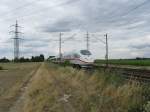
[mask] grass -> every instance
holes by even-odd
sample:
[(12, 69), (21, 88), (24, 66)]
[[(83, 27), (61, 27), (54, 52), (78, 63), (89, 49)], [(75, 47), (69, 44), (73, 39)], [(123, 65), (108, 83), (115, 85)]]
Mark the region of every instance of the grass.
[(12, 63), (4, 63), (2, 64), (1, 62), (0, 66), (1, 66), (5, 69), (7, 70), (3, 71), (0, 71), (0, 111), (3, 112), (7, 112), (12, 105), (16, 100), (17, 99), (21, 88), (24, 83), (30, 76), (31, 75), (30, 72), (38, 66), (38, 64), (32, 63), (24, 63), (20, 64)]
[(31, 82), (31, 83), (26, 93), (26, 99), (24, 107), (24, 112), (67, 112), (65, 111), (72, 112), (140, 112), (144, 111), (144, 106), (147, 110), (147, 102), (150, 101), (150, 89), (148, 85), (140, 85), (139, 83), (135, 82), (131, 82), (126, 81), (119, 76), (115, 73), (111, 73), (108, 71), (96, 71), (95, 73), (91, 74), (88, 73), (81, 70), (81, 71), (68, 67), (62, 68), (64, 67), (59, 67), (56, 65), (47, 64), (41, 68)]
[(0, 66), (0, 70), (3, 70), (3, 67)]
[[(134, 60), (130, 59), (115, 59), (113, 60), (109, 60), (109, 64), (118, 65), (127, 65), (140, 66), (150, 66), (150, 60), (138, 60), (132, 59)], [(95, 63), (100, 64), (104, 64), (107, 62), (104, 60), (96, 60)]]

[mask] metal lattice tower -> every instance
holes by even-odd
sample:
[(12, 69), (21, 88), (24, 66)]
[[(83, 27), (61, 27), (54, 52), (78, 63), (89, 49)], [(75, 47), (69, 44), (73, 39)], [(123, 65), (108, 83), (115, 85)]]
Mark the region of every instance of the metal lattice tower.
[(18, 25), (18, 21), (17, 20), (15, 25), (11, 25), (14, 26), (15, 26), (15, 31), (12, 31), (15, 35), (14, 39), (13, 37), (14, 41), (14, 59), (15, 61), (19, 59), (20, 53), (20, 48), (19, 50), (20, 46), (20, 39), (22, 38), (19, 38), (19, 34), (22, 33), (18, 31), (18, 27), (21, 27)]

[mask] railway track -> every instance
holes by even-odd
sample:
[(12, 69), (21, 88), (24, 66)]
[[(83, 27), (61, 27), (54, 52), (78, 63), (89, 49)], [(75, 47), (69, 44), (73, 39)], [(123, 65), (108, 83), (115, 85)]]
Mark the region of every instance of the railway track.
[(108, 69), (110, 71), (119, 71), (119, 74), (120, 72), (122, 76), (128, 80), (132, 80), (140, 82), (150, 83), (150, 70), (139, 69), (129, 68), (124, 68), (116, 67), (112, 66), (114, 67), (111, 66), (107, 68), (104, 66), (99, 66), (95, 65), (94, 68), (95, 69), (100, 69), (98, 68), (103, 69)]
[(125, 78), (133, 80), (136, 80), (142, 82), (150, 83), (150, 71), (144, 70), (124, 70), (124, 72), (122, 74)]

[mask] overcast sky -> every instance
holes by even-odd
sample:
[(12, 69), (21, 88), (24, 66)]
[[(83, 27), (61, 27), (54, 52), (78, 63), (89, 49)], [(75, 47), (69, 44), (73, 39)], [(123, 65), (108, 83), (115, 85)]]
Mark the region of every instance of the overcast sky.
[(109, 47), (109, 58), (125, 58), (146, 57), (150, 57), (150, 0), (1, 0), (0, 5), (0, 57), (4, 57), (13, 58), (13, 40), (14, 34), (9, 34), (10, 31), (14, 30), (14, 27), (9, 27), (14, 24), (17, 19), (19, 24), (19, 25), (23, 27), (18, 30), (24, 33), (20, 35), (20, 46), (21, 56), (28, 57), (32, 55), (45, 54), (46, 56), (53, 55), (58, 55), (58, 50), (59, 44), (57, 40), (59, 39), (59, 32), (63, 32), (62, 38), (64, 41), (65, 39), (73, 36), (75, 39), (66, 41), (62, 44), (62, 51), (67, 52), (75, 50), (86, 49), (86, 32), (89, 31), (90, 43), (90, 49), (93, 54), (95, 58), (105, 58), (105, 45), (96, 38), (102, 39), (104, 42), (105, 40), (104, 34), (108, 33)]

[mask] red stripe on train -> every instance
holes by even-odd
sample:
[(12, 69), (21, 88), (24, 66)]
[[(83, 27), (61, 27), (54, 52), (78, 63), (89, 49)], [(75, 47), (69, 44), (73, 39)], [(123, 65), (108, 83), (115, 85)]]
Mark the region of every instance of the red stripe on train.
[(76, 60), (80, 61), (84, 63), (90, 63), (92, 62), (87, 62), (77, 58), (72, 58), (68, 59), (65, 60)]

